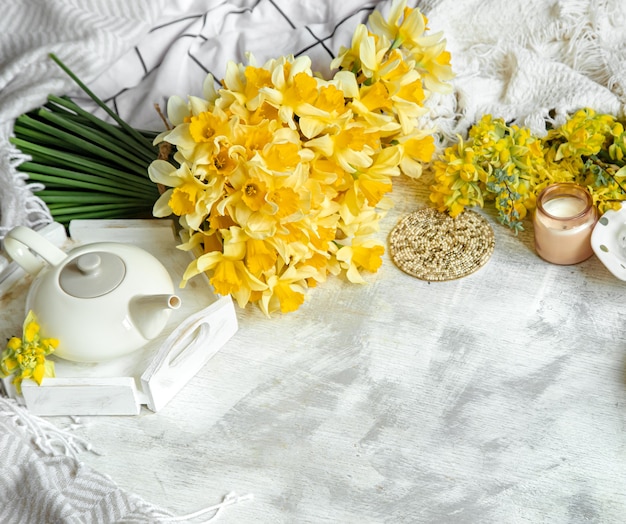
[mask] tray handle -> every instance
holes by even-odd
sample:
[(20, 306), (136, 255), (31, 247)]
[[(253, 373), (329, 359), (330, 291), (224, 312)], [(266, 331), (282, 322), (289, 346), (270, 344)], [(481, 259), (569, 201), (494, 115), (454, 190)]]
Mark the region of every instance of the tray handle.
[(214, 303), (186, 319), (167, 338), (149, 366), (141, 376), (142, 387), (148, 408), (156, 412), (165, 406), (182, 388), (235, 333), (238, 327), (234, 306), (230, 296), (220, 298)]

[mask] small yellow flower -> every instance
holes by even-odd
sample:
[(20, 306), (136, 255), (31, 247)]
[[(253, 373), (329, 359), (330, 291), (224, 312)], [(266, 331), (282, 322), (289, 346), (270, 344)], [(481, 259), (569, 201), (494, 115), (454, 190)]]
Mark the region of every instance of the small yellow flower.
[(210, 280), (217, 293), (224, 295), (228, 295), (237, 292), (240, 288), (242, 284), (242, 279), (239, 274), (241, 270), (240, 266), (244, 263), (241, 261), (237, 261), (224, 258), (217, 262), (213, 268), (213, 275)]
[(168, 201), (168, 205), (174, 214), (180, 216), (190, 214), (194, 212), (197, 198), (199, 191), (192, 183), (185, 183), (175, 188), (174, 188)]
[(34, 313), (29, 311), (23, 325), (23, 333), (22, 338), (14, 337), (10, 338), (5, 349), (2, 353), (0, 361), (0, 376), (5, 376), (15, 375), (13, 382), (18, 393), (21, 393), (21, 384), (24, 379), (31, 378), (40, 386), (45, 376), (54, 377), (54, 363), (46, 360), (46, 356), (52, 353), (59, 346), (59, 340), (51, 338), (40, 338), (40, 326)]
[(189, 127), (189, 131), (191, 135), (196, 142), (207, 142), (212, 141), (215, 136), (220, 123), (212, 113), (204, 112), (197, 116), (192, 116)]
[(272, 86), (271, 79), (271, 72), (263, 68), (249, 66), (244, 69), (244, 74), (246, 81), (245, 94), (248, 99), (253, 99), (258, 95), (261, 88)]
[(246, 243), (249, 238), (241, 229), (233, 226), (229, 229), (222, 231), (224, 251), (210, 251), (200, 256), (189, 264), (183, 276), (183, 286), (191, 277), (204, 272), (213, 272), (209, 281), (219, 295), (232, 295), (242, 308), (248, 303), (251, 291), (263, 291), (268, 287), (248, 270), (244, 262), (244, 258), (246, 254)]

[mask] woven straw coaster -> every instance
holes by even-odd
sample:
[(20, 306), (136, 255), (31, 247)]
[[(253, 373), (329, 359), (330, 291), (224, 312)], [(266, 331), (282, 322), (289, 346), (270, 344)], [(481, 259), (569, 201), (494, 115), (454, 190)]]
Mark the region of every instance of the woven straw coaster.
[(457, 279), (468, 275), (476, 271), (490, 259), (495, 246), (494, 232), (487, 220), (478, 213), (468, 210), (463, 212), (455, 218), (431, 208), (426, 208), (414, 212), (403, 218), (390, 233), (390, 255), (394, 263), (404, 272), (419, 279), (430, 281), (443, 281)]

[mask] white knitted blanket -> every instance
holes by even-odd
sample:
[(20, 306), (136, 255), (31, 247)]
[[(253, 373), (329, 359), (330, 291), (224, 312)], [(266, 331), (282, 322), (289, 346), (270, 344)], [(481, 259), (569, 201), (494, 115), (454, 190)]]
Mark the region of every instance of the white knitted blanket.
[(143, 37), (155, 23), (160, 12), (162, 1), (139, 0), (131, 2), (116, 0), (101, 2), (94, 0), (48, 0), (44, 2), (4, 2), (0, 28), (0, 238), (13, 226), (19, 224), (34, 226), (50, 221), (49, 213), (42, 202), (32, 196), (32, 192), (37, 186), (28, 186), (14, 168), (20, 161), (8, 140), (11, 133), (14, 119), (21, 114), (43, 104), (50, 93), (63, 94), (73, 89), (73, 82), (47, 57), (50, 52), (55, 53), (89, 83)]
[(108, 476), (94, 470), (80, 461), (80, 453), (91, 451), (91, 445), (73, 433), (71, 429), (60, 429), (52, 423), (30, 414), (13, 400), (0, 397), (0, 522), (8, 524), (163, 524), (209, 522), (220, 516), (221, 512), (229, 506), (250, 499), (251, 495), (239, 496), (230, 492), (218, 503), (183, 516), (175, 516), (168, 510), (146, 501), (134, 493), (122, 489)]
[[(43, 2), (7, 2), (0, 23), (0, 238), (15, 224), (34, 226), (50, 221), (49, 213), (15, 169), (20, 160), (8, 143), (15, 117), (42, 104), (48, 94), (77, 93), (71, 81), (46, 56), (54, 52), (132, 125), (159, 129), (160, 121), (152, 108), (155, 101), (164, 107), (168, 95), (200, 94), (202, 82), (208, 71), (221, 78), (228, 60), (244, 61), (244, 53), (252, 50), (259, 61), (289, 53), (311, 55), (316, 70), (324, 72), (341, 45), (347, 45), (356, 23), (364, 22), (375, 7), (388, 10), (390, 0), (169, 0), (106, 0), (47, 0)], [(430, 20), (430, 29), (444, 31), (457, 75), (452, 95), (433, 98), (432, 117), (448, 141), (464, 131), (486, 112), (543, 132), (547, 123), (560, 123), (567, 113), (585, 105), (622, 116), (626, 95), (626, 18), (619, 0), (424, 0), (417, 3)], [(168, 513), (118, 489), (113, 481), (81, 467), (74, 454), (43, 452), (39, 439), (43, 422), (17, 417), (11, 404), (0, 404), (0, 510), (5, 512), (3, 522), (96, 522), (168, 518)], [(49, 488), (58, 480), (82, 491), (81, 497), (73, 498)], [(16, 429), (15, 420), (31, 420)]]
[(440, 122), (446, 131), (463, 132), (484, 114), (489, 113), (524, 126), (539, 134), (545, 133), (546, 123), (559, 124), (565, 120), (567, 114), (585, 106), (622, 117), (626, 98), (626, 32), (624, 28), (626, 14), (619, 0), (470, 0), (460, 2), (450, 0), (427, 0), (420, 3), (431, 22), (431, 28), (445, 33), (452, 56), (452, 63), (457, 75), (453, 100), (447, 99), (444, 104), (452, 102), (457, 118), (451, 126), (449, 121)]
[(113, 480), (80, 463), (78, 454), (89, 449), (89, 444), (67, 432), (61, 431), (52, 424), (31, 416), (13, 401), (0, 398), (0, 522), (16, 524), (61, 523), (164, 522), (173, 515), (144, 501), (135, 494), (128, 493), (116, 486)]

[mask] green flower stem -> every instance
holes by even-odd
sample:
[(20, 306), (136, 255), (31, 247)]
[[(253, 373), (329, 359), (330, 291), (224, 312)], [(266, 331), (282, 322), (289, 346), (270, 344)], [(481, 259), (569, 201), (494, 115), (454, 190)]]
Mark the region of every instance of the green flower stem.
[[(48, 165), (30, 161), (27, 161), (20, 165), (20, 170), (28, 174), (31, 178), (42, 182), (47, 181), (53, 184), (58, 184), (67, 185), (66, 180), (73, 180), (90, 184), (90, 188), (98, 191), (102, 191), (128, 196), (129, 192), (126, 188), (120, 187), (119, 180), (113, 175), (100, 176)], [(158, 189), (152, 184), (145, 184), (136, 191), (150, 198), (158, 198)], [(44, 180), (37, 177), (48, 177)]]
[(55, 105), (73, 111), (75, 115), (70, 117), (77, 121), (84, 119), (85, 125), (93, 124), (113, 138), (117, 139), (117, 144), (137, 156), (139, 156), (148, 163), (157, 158), (158, 152), (158, 148), (152, 145), (152, 139), (146, 138), (140, 142), (134, 139), (134, 135), (130, 136), (121, 128), (106, 122), (86, 111), (69, 99), (65, 97), (57, 97), (50, 94), (48, 98), (49, 102), (48, 106), (52, 111)]
[[(102, 181), (103, 185), (114, 187), (120, 187), (120, 172), (111, 172), (108, 166), (100, 164), (95, 164), (95, 171), (78, 169), (71, 169), (64, 164), (52, 164), (49, 157), (35, 153), (32, 160), (24, 162), (19, 166), (22, 171), (32, 172), (67, 178), (97, 182)], [(151, 194), (155, 194), (154, 184), (148, 180), (143, 179), (131, 173), (126, 175), (129, 182), (139, 190), (144, 190)], [(75, 157), (79, 160), (90, 160), (80, 157)], [(124, 193), (128, 193), (127, 189)]]
[(43, 199), (46, 203), (55, 204), (68, 204), (85, 203), (97, 204), (108, 203), (131, 204), (138, 206), (148, 205), (152, 206), (153, 200), (142, 199), (138, 197), (127, 197), (111, 194), (95, 194), (91, 192), (60, 190), (58, 191), (45, 189), (37, 192), (37, 196)]
[[(108, 136), (101, 132), (95, 131), (91, 128), (84, 125), (76, 124), (67, 119), (49, 111), (40, 109), (37, 114), (47, 120), (51, 121), (59, 127), (63, 127), (76, 135), (84, 137), (86, 140), (80, 141), (85, 144), (85, 151), (102, 156), (122, 165), (127, 163), (122, 161), (122, 157), (128, 161), (134, 166), (133, 169), (138, 170), (140, 174), (145, 174), (146, 170), (146, 164), (137, 158), (137, 155), (130, 152), (125, 149), (118, 146), (115, 141)], [(86, 146), (90, 141), (101, 146), (92, 150), (92, 146)], [(69, 132), (64, 134), (72, 136)]]
[(80, 213), (92, 213), (104, 211), (116, 211), (133, 209), (137, 209), (137, 205), (135, 203), (129, 204), (122, 204), (104, 204), (86, 205), (82, 204), (77, 206), (66, 207), (62, 206), (55, 209), (54, 205), (50, 206), (50, 210), (54, 212), (56, 216)]
[(77, 152), (80, 151), (72, 147), (59, 138), (23, 125), (24, 119), (22, 117), (18, 117), (14, 126), (14, 133), (17, 138), (30, 142), (38, 144), (51, 146), (57, 148), (70, 149)]
[[(81, 179), (65, 177), (53, 176), (26, 171), (31, 180), (43, 183), (48, 187), (62, 188), (63, 187), (83, 189), (92, 191), (84, 193), (95, 198), (99, 194), (94, 192), (111, 194), (129, 197), (129, 190), (111, 186), (101, 182), (98, 177), (94, 177), (96, 182)], [(158, 193), (145, 191), (137, 192), (130, 193), (140, 198), (150, 199), (153, 203), (158, 197)]]
[(32, 155), (38, 155), (42, 158), (68, 166), (85, 170), (99, 175), (106, 174), (118, 177), (120, 185), (124, 184), (131, 185), (136, 188), (141, 189), (145, 188), (149, 182), (149, 178), (142, 179), (137, 176), (73, 154), (42, 146), (35, 144), (16, 138), (11, 138), (10, 141), (21, 149), (24, 153)]
[(145, 143), (149, 147), (151, 146), (150, 142), (145, 139), (141, 134), (129, 125), (113, 111), (100, 99), (54, 54), (55, 53), (50, 53), (49, 57), (59, 65), (59, 66), (85, 93), (130, 135), (134, 137), (140, 143)]
[[(34, 119), (28, 116), (19, 117), (20, 123), (40, 132), (59, 139), (59, 144), (64, 144), (76, 151), (82, 151), (87, 155), (104, 159), (117, 164), (127, 170), (132, 171), (140, 175), (145, 174), (145, 167), (133, 161), (129, 161), (121, 157), (114, 151), (109, 150), (85, 139), (86, 138), (94, 141), (97, 143), (106, 143), (106, 138), (98, 136), (85, 129), (83, 133), (84, 138), (47, 124)], [(43, 118), (47, 118), (46, 112), (38, 112)], [(80, 129), (74, 128), (75, 133), (81, 133)], [(106, 146), (111, 148), (111, 143)]]
[(55, 214), (55, 220), (60, 223), (66, 225), (73, 220), (98, 219), (105, 219), (110, 218), (119, 219), (120, 217), (127, 218), (135, 217), (136, 218), (152, 216), (149, 210), (142, 210), (135, 208), (124, 210), (117, 209), (101, 210), (91, 210), (81, 205), (81, 211), (74, 213), (69, 213), (58, 215)]
[(45, 188), (34, 193), (45, 202), (55, 220), (66, 225), (72, 220), (79, 219), (131, 218), (152, 216), (153, 203), (159, 198), (159, 187), (148, 178), (148, 166), (158, 157), (159, 148), (151, 144), (159, 132), (133, 129), (102, 102), (54, 55), (49, 55), (112, 120), (107, 122), (80, 107), (70, 97), (50, 95), (46, 104), (38, 109), (18, 117), (14, 125), (14, 136), (9, 141), (31, 158), (17, 167), (34, 182), (41, 183)]
[[(20, 165), (20, 170), (30, 176), (34, 180), (45, 183), (49, 186), (68, 187), (79, 187), (96, 191), (102, 191), (111, 192), (116, 189), (116, 194), (130, 195), (139, 194), (146, 198), (149, 197), (158, 198), (158, 193), (153, 190), (150, 186), (134, 183), (127, 180), (119, 180), (118, 177), (113, 177), (108, 173), (100, 173), (92, 170), (89, 174), (49, 165), (45, 173), (41, 173), (42, 169), (28, 170)], [(45, 157), (34, 157), (35, 164), (40, 166), (39, 162), (50, 164), (51, 160)], [(68, 171), (63, 175), (59, 176), (57, 169)]]
[[(138, 133), (139, 132), (147, 139), (152, 143), (154, 140), (160, 133), (152, 130), (141, 129), (137, 129)], [(154, 146), (152, 147), (158, 149), (158, 147)]]
[[(590, 157), (602, 171), (608, 175), (617, 185), (624, 194), (626, 194), (626, 189), (609, 168), (612, 161), (606, 152), (602, 151), (597, 155), (593, 155)], [(618, 163), (613, 163), (617, 167), (623, 167)]]

